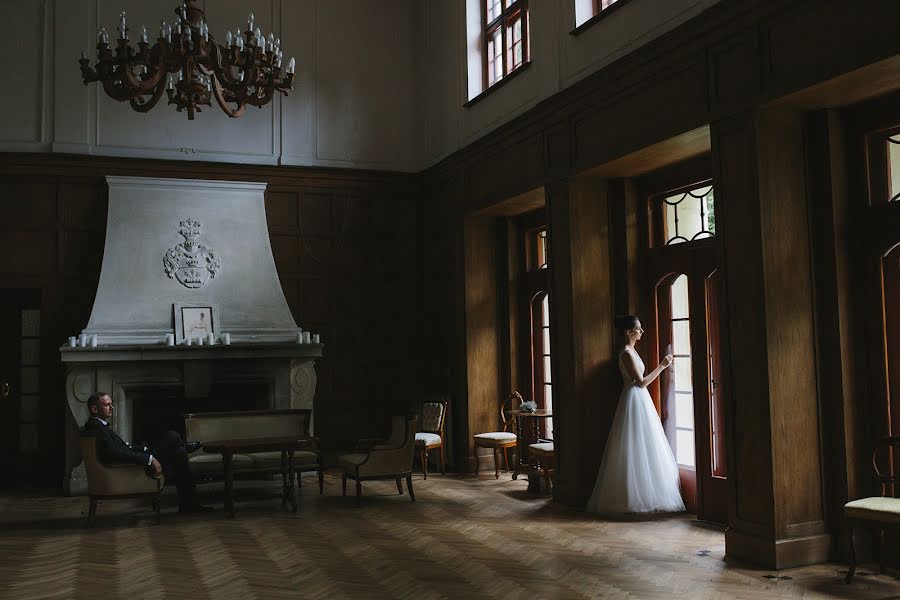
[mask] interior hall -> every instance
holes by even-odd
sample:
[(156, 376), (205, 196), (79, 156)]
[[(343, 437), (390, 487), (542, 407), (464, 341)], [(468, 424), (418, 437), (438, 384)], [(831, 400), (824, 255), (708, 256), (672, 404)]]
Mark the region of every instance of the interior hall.
[(900, 7), (886, 0), (0, 0), (10, 49), (0, 109), (0, 598), (820, 598), (900, 598)]

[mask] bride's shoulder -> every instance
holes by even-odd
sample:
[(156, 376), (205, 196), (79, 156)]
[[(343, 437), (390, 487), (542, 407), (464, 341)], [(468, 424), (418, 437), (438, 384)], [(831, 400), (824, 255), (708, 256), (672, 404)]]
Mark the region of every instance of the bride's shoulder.
[(635, 353), (633, 349), (627, 346), (625, 346), (620, 350), (619, 355), (619, 357), (622, 358), (626, 356), (633, 356)]

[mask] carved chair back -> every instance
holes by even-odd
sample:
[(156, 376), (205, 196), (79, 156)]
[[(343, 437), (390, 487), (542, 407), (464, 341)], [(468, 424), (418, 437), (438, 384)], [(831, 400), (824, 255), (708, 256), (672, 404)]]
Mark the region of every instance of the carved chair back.
[(877, 480), (881, 486), (881, 496), (888, 496), (888, 486), (894, 487), (893, 491), (895, 495), (898, 491), (895, 486), (900, 485), (900, 476), (894, 467), (894, 461), (900, 460), (900, 435), (883, 437), (876, 442), (873, 452), (872, 461)]
[(447, 401), (441, 401), (439, 402), (428, 402), (423, 404), (421, 416), (421, 425), (420, 432), (439, 434), (443, 440), (447, 409)]
[(503, 431), (508, 431), (511, 429), (515, 430), (515, 419), (510, 419), (508, 413), (511, 411), (516, 409), (524, 400), (521, 394), (517, 391), (513, 391), (500, 403), (500, 417)]

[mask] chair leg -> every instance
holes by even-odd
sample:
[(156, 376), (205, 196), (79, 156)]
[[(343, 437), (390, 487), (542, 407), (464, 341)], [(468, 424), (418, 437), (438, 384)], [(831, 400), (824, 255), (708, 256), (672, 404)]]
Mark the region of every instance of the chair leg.
[(498, 449), (496, 448), (493, 449), (493, 454), (495, 469), (495, 479), (499, 479), (499, 470)]
[(439, 449), (439, 455), (441, 474), (444, 475), (446, 474), (445, 467), (445, 453), (444, 448), (442, 443)]
[(403, 492), (402, 487), (402, 480), (401, 476), (396, 478), (396, 483), (399, 495), (402, 495)]
[(509, 448), (505, 447), (503, 448), (504, 462), (506, 471), (510, 471), (510, 465), (508, 453), (508, 449)]
[(358, 508), (361, 504), (361, 482), (357, 480), (356, 483), (356, 504)]
[(324, 488), (324, 476), (323, 472), (321, 468), (320, 467), (318, 471), (318, 475), (319, 491), (320, 495), (323, 494)]
[(95, 520), (98, 500), (94, 497), (91, 497), (90, 500), (89, 511), (87, 519), (87, 523), (88, 527), (93, 527)]
[(346, 497), (347, 480), (347, 476), (345, 472), (342, 472), (342, 496)]
[(479, 474), (479, 462), (478, 447), (479, 446), (475, 445), (473, 450), (473, 454), (475, 463), (475, 474), (477, 478)]
[(160, 500), (160, 495), (158, 494), (153, 497), (153, 508), (155, 516), (155, 525), (161, 525)]
[(856, 568), (855, 545), (854, 547), (853, 528), (851, 524), (848, 532), (850, 555), (850, 563), (847, 575), (845, 579), (845, 583), (850, 584), (855, 573)]
[(428, 458), (427, 447), (423, 447), (421, 451), (421, 461), (423, 473), (423, 479), (427, 480)]
[(883, 527), (880, 531), (880, 539), (879, 558), (880, 564), (879, 566), (880, 570), (880, 574), (886, 574), (885, 561), (885, 530)]
[(415, 497), (413, 489), (412, 477), (410, 473), (406, 476), (407, 488), (412, 502), (415, 502)]

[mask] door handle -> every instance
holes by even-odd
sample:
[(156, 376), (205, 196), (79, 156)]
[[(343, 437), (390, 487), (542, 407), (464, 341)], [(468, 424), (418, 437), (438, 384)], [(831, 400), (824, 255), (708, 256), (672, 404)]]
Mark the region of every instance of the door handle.
[(10, 394), (10, 386), (8, 382), (3, 382), (0, 386), (0, 397), (5, 398), (9, 396)]

